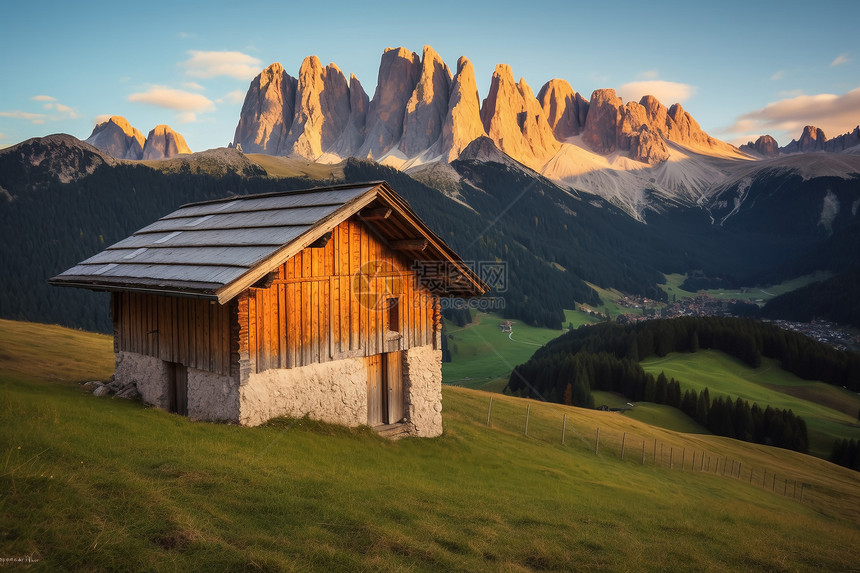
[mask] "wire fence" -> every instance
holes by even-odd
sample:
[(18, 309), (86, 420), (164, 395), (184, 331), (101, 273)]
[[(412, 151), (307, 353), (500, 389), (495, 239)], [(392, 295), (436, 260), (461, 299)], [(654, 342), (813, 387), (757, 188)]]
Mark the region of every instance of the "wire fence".
[(747, 460), (737, 458), (690, 442), (702, 442), (689, 435), (655, 437), (591, 424), (560, 410), (558, 405), (528, 401), (523, 404), (515, 404), (505, 400), (493, 400), (492, 395), (487, 402), (486, 415), (479, 418), (491, 429), (525, 436), (529, 438), (570, 448), (575, 453), (588, 453), (610, 459), (668, 470), (693, 472), (737, 480), (801, 502), (811, 503), (814, 492), (811, 484), (770, 467), (761, 467)]

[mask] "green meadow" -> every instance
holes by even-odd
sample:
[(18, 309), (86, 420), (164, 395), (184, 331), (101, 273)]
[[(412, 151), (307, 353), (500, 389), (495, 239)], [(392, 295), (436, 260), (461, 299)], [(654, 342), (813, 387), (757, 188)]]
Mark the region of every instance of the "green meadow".
[[(797, 289), (817, 281), (828, 279), (833, 274), (824, 272), (817, 272), (812, 274), (799, 277), (774, 285), (752, 287), (740, 289), (709, 289), (702, 292), (716, 298), (766, 302), (774, 297)], [(681, 284), (686, 280), (687, 274), (665, 274), (666, 283), (660, 286), (667, 294), (671, 302), (673, 295), (679, 299), (695, 297), (698, 293), (685, 290), (681, 288)]]
[[(499, 325), (506, 320), (499, 313), (473, 313), (473, 322), (462, 327), (446, 320), (447, 343), (452, 355), (452, 362), (443, 364), (443, 382), (452, 385), (498, 392), (502, 391), (514, 367), (528, 360), (539, 347), (562, 334), (561, 330), (532, 327), (514, 319), (511, 333), (502, 332)], [(566, 310), (565, 315), (565, 329), (570, 323), (575, 327), (597, 320), (584, 312)]]
[(834, 440), (844, 438), (860, 439), (860, 424), (857, 419), (860, 408), (860, 395), (822, 382), (803, 380), (781, 369), (775, 360), (763, 359), (760, 367), (754, 369), (734, 358), (713, 350), (701, 350), (695, 353), (672, 353), (662, 358), (652, 357), (641, 362), (642, 368), (656, 376), (662, 371), (670, 378), (675, 378), (680, 384), (682, 390), (693, 389), (700, 393), (707, 386), (712, 400), (720, 395), (735, 398), (739, 397), (752, 403), (756, 402), (762, 407), (768, 405), (782, 409), (790, 409), (806, 421), (809, 433), (811, 453), (826, 457), (830, 454)]
[[(107, 377), (112, 369), (111, 338), (46, 326), (0, 321), (0, 425), (0, 557), (32, 560), (28, 570), (267, 571), (658, 571), (696, 570), (842, 571), (854, 569), (860, 557), (860, 474), (803, 454), (707, 435), (674, 432), (616, 413), (584, 410), (455, 387), (444, 387), (444, 434), (441, 438), (385, 441), (366, 428), (345, 429), (304, 420), (277, 420), (258, 428), (196, 422), (135, 402), (88, 394), (77, 382)], [(619, 442), (626, 440), (628, 454), (622, 461)], [(562, 418), (566, 425), (565, 444), (560, 443)]]

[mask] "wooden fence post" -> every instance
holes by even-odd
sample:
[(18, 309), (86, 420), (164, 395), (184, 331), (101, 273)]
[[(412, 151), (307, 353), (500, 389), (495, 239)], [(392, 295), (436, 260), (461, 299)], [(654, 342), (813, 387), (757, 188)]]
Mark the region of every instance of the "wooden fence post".
[(704, 469), (704, 463), (705, 453), (703, 452), (701, 457), (700, 464), (700, 471), (701, 473)]
[(646, 446), (645, 441), (643, 438), (642, 457), (642, 465), (646, 464), (645, 463), (646, 451)]
[(492, 403), (493, 399), (490, 395), (488, 409), (487, 422), (487, 426), (489, 427), (491, 423), (491, 417)]
[(683, 448), (682, 451), (682, 459), (681, 470), (683, 471), (685, 467), (685, 458), (686, 448)]
[(561, 442), (563, 446), (565, 444), (565, 440), (566, 422), (566, 414), (564, 414), (563, 417), (562, 438)]
[(670, 447), (670, 469), (674, 468), (673, 467), (673, 447)]
[(530, 404), (527, 404), (527, 415), (525, 425), (525, 433), (524, 431), (525, 436), (528, 436), (528, 428), (530, 413)]
[(656, 462), (657, 444), (657, 440), (655, 437), (654, 444), (653, 457), (655, 466), (656, 466)]
[(597, 430), (596, 435), (595, 454), (597, 455), (599, 452), (599, 443), (600, 431), (598, 426)]
[(775, 476), (776, 478), (775, 472), (772, 477), (772, 491), (775, 491)]
[(742, 463), (740, 462), (738, 462), (738, 471), (737, 475), (739, 480), (741, 477), (741, 473)]
[(624, 460), (625, 447), (626, 437), (626, 432), (624, 432), (622, 436), (621, 455), (621, 460)]

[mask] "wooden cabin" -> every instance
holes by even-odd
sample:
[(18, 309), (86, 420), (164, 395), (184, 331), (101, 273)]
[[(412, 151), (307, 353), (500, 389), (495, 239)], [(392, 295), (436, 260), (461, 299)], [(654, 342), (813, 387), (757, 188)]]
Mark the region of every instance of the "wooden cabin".
[(117, 379), (135, 383), (145, 402), (196, 419), (256, 425), (278, 416), (308, 417), (349, 426), (395, 427), (412, 436), (435, 436), (441, 434), (441, 323), (439, 297), (480, 297), (488, 286), (438, 237), (384, 181), (223, 199), (184, 206), (50, 280), (52, 284), (110, 291)]

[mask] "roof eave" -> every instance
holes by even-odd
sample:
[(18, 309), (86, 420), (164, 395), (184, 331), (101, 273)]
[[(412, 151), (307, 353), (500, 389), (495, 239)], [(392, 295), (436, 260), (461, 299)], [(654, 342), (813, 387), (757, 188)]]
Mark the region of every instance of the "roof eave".
[(165, 285), (150, 285), (144, 284), (107, 282), (88, 280), (83, 277), (76, 278), (57, 276), (46, 281), (53, 286), (82, 288), (98, 292), (129, 292), (202, 299), (220, 302), (211, 285), (204, 287), (196, 288), (189, 286)]

